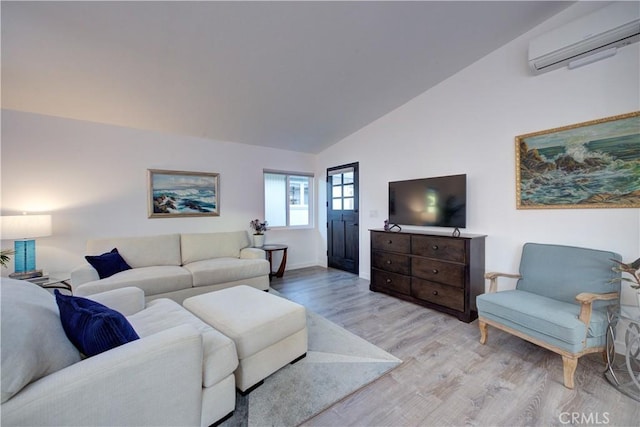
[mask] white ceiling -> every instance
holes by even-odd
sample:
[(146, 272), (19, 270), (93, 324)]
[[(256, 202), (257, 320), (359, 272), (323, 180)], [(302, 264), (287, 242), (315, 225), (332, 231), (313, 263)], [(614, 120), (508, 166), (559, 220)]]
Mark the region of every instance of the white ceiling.
[(401, 105), (569, 6), (571, 2), (536, 1), (404, 2), (18, 2), (2, 1), (2, 108), (150, 130), (317, 153)]

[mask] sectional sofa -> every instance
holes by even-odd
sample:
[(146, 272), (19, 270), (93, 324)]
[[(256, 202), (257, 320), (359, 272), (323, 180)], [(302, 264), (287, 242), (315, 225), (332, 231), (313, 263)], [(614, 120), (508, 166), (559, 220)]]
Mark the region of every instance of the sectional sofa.
[(102, 279), (99, 273), (89, 262), (71, 271), (71, 281), (74, 295), (85, 296), (120, 288), (132, 286), (143, 290), (147, 301), (159, 298), (169, 298), (181, 304), (185, 298), (242, 284), (265, 290), (269, 290), (269, 275), (270, 267), (263, 250), (251, 247), (250, 237), (246, 231), (156, 235), (150, 236), (98, 239), (92, 239), (87, 242), (87, 255), (96, 256), (108, 253), (115, 249), (130, 269), (125, 269)]
[[(0, 407), (0, 425), (7, 426), (208, 426), (234, 411), (236, 398), (234, 372), (239, 364), (235, 345), (231, 339), (202, 321), (174, 301), (160, 298), (145, 304), (144, 293), (138, 288), (123, 288), (93, 295), (89, 298), (124, 315), (138, 335), (138, 339), (84, 359), (65, 332), (55, 296), (35, 284), (2, 277), (0, 281), (2, 344), (2, 403)], [(93, 324), (92, 332), (101, 325), (100, 333), (89, 334), (97, 339), (113, 334), (115, 320), (100, 313), (90, 320), (84, 319), (79, 325)]]

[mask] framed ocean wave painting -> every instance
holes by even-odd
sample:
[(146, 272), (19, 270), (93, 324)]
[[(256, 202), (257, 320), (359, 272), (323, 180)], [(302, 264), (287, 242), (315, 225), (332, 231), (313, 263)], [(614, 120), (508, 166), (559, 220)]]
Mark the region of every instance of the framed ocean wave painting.
[(581, 208), (640, 208), (640, 111), (558, 128), (522, 135), (516, 137), (516, 196), (518, 209)]
[(148, 169), (149, 192), (148, 199), (149, 218), (209, 216), (219, 216), (220, 209), (219, 202), (219, 173), (192, 172)]

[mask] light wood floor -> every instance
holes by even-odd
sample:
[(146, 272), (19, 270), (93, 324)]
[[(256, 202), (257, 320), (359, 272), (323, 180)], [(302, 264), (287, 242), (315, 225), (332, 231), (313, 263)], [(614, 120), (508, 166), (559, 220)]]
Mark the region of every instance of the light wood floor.
[(404, 363), (381, 378), (342, 400), (304, 424), (310, 426), (540, 426), (586, 425), (640, 426), (640, 403), (618, 392), (603, 377), (604, 366), (600, 355), (589, 355), (580, 359), (576, 374), (576, 388), (570, 391), (563, 386), (561, 357), (527, 342), (490, 327), (488, 343), (480, 345), (477, 321), (467, 324), (447, 315), (368, 290), (369, 282), (354, 275), (337, 270), (312, 267), (287, 272), (283, 278), (273, 280), (271, 286), (288, 298), (301, 304), (402, 359)]

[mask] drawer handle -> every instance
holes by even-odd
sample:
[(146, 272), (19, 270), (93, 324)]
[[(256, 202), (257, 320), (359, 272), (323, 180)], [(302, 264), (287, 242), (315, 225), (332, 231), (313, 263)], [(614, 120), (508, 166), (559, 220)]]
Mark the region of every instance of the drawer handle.
[(393, 283), (392, 282), (392, 280), (390, 279), (386, 279), (386, 283), (389, 284)]
[(438, 291), (434, 291), (432, 292), (434, 296), (437, 296), (438, 295)]
[(437, 269), (433, 269), (432, 272), (434, 274), (438, 274), (439, 271)]
[(392, 240), (387, 240), (389, 241), (386, 243), (391, 244), (394, 242)]
[(386, 264), (391, 265), (392, 263), (392, 261), (391, 260), (387, 260), (386, 263)]
[(435, 252), (437, 250), (439, 249), (438, 245), (433, 245), (432, 248)]

